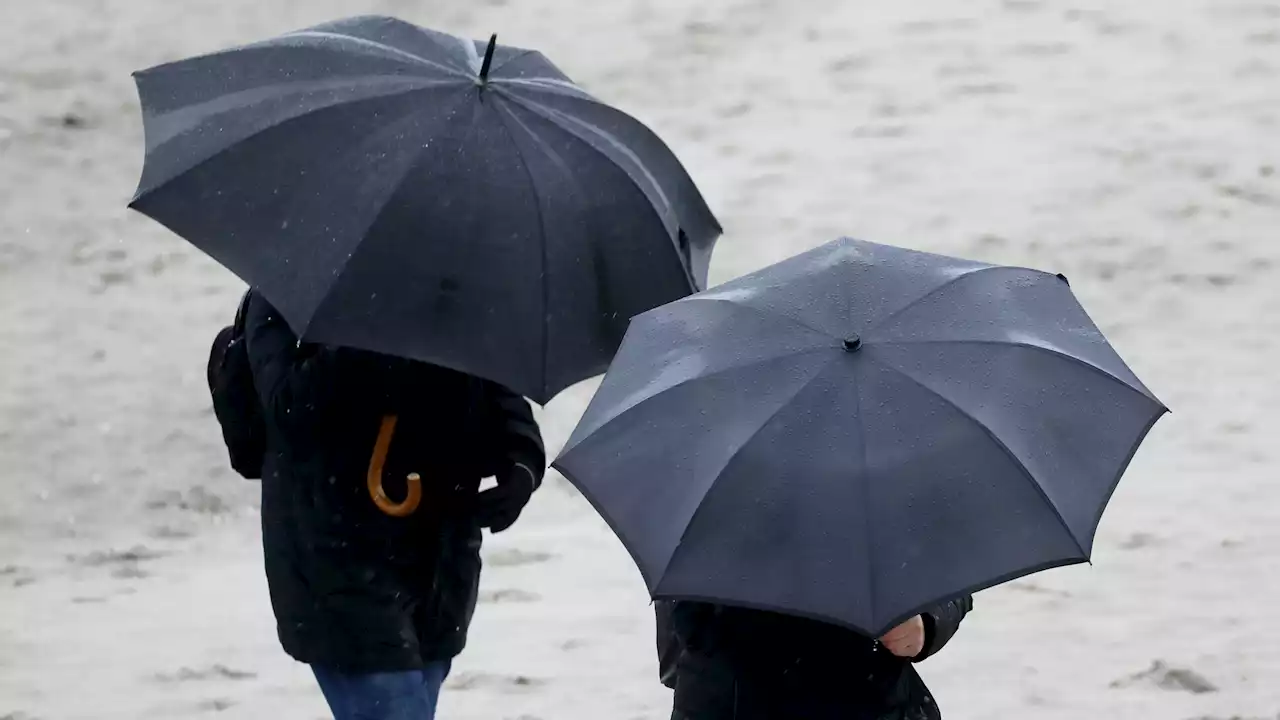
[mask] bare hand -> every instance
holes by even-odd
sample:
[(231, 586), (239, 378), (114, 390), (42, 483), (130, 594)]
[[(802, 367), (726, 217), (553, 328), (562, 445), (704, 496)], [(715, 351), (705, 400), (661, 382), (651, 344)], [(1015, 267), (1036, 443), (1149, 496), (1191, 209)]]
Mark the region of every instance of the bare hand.
[(892, 653), (897, 656), (905, 658), (915, 658), (923, 651), (925, 640), (925, 628), (922, 616), (917, 615), (890, 631), (880, 639), (881, 644)]

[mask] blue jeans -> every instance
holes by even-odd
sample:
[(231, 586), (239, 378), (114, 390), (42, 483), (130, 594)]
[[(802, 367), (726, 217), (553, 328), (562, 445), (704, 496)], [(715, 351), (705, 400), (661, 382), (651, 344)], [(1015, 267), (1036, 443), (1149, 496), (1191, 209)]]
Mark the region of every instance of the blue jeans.
[(441, 687), (450, 670), (451, 661), (431, 663), (421, 670), (364, 674), (347, 674), (318, 666), (311, 666), (323, 694), (336, 720), (434, 720), (436, 707)]

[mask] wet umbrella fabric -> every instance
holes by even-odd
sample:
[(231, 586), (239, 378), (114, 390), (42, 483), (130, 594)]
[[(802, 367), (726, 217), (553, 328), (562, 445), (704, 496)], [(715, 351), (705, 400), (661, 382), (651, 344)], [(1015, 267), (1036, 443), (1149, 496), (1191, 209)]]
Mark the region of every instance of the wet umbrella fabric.
[(596, 396), (554, 465), (584, 493), (628, 548), (654, 597), (699, 599), (817, 618), (876, 636), (936, 602), (1049, 567), (1086, 561), (1102, 511), (1137, 447), (1165, 409), (1113, 351), (1060, 277), (1026, 269), (995, 266), (845, 239), (637, 317)]
[(151, 68), (135, 75), (142, 106), (147, 150), (141, 180), (131, 206), (165, 225), (262, 290), (304, 340), (358, 347), (432, 362), (496, 380), (542, 403), (570, 384), (605, 371), (631, 316), (705, 287), (710, 254), (721, 229), (686, 172), (662, 141), (636, 120), (590, 97), (538, 52), (460, 39), (390, 18), (369, 16), (338, 21), (243, 47)]

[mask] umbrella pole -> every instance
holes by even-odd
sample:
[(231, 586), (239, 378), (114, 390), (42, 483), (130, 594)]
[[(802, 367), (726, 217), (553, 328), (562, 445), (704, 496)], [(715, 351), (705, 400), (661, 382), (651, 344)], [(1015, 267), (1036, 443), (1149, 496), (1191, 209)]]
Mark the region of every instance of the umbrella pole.
[(405, 500), (399, 503), (393, 502), (385, 493), (382, 483), (383, 466), (398, 419), (395, 415), (383, 416), (380, 429), (371, 458), (367, 476), (367, 484), (370, 495), (375, 505), (384, 513), (393, 517), (406, 517), (415, 512), (421, 500), (422, 493), (420, 476), (416, 473), (412, 473), (407, 476), (407, 494)]

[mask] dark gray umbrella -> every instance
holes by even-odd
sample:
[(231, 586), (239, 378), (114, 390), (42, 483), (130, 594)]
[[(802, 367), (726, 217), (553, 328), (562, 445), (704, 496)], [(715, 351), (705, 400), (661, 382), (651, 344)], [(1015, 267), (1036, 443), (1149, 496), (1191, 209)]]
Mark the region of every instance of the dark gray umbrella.
[(924, 607), (1038, 570), (1088, 560), (1101, 513), (1140, 442), (1165, 409), (1117, 356), (1073, 296), (1065, 279), (1033, 270), (996, 266), (845, 239), (635, 318), (596, 396), (554, 465), (584, 493), (627, 546), (655, 598), (688, 598), (772, 610), (834, 622), (876, 637)]
[(538, 52), (460, 39), (387, 17), (357, 17), (136, 73), (148, 151), (133, 206), (190, 241), (264, 293), (304, 340), (363, 348), (432, 362), (499, 381), (542, 403), (573, 382), (605, 371), (631, 316), (705, 287), (709, 257), (721, 229), (685, 170), (659, 138), (633, 118), (590, 97)]

